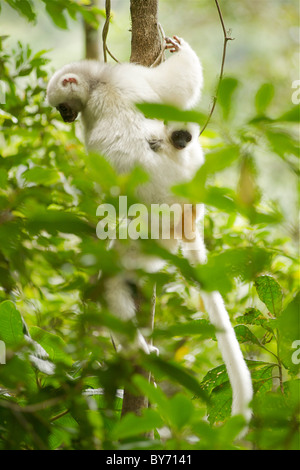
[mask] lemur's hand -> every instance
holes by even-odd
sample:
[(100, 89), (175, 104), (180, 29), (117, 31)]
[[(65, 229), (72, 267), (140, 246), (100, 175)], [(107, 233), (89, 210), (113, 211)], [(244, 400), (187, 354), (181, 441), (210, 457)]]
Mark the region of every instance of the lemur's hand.
[(169, 49), (171, 53), (178, 52), (180, 49), (182, 44), (182, 40), (176, 36), (173, 36), (173, 38), (166, 37), (165, 39), (166, 43), (166, 49)]

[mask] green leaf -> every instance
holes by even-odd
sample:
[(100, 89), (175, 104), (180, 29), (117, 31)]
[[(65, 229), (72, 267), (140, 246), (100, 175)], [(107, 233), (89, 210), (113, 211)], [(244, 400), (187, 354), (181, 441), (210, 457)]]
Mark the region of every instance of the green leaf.
[(300, 330), (300, 293), (297, 293), (294, 298), (283, 311), (279, 317), (278, 322), (278, 327), (280, 335), (279, 348), (279, 355), (285, 367), (295, 374), (299, 373), (300, 365), (299, 366)]
[[(210, 395), (210, 401), (208, 407), (210, 423), (221, 421), (230, 416), (232, 400), (232, 392), (228, 377), (227, 371), (225, 365), (221, 365), (209, 371), (203, 379), (201, 383), (201, 386), (206, 393)], [(260, 384), (260, 380), (262, 379), (262, 386), (265, 380), (267, 381), (270, 376), (266, 371), (267, 366), (272, 371), (273, 367), (276, 367), (276, 364), (271, 364), (261, 361), (251, 361), (247, 360), (247, 365), (251, 373), (251, 376), (256, 378), (258, 385), (257, 390)]]
[(161, 374), (168, 377), (187, 389), (196, 395), (200, 397), (205, 401), (208, 399), (206, 394), (197, 379), (194, 377), (182, 367), (174, 363), (169, 361), (167, 362), (158, 357), (150, 356), (145, 358), (145, 362), (155, 374)]
[(264, 83), (259, 89), (255, 97), (255, 104), (257, 112), (259, 115), (263, 115), (270, 104), (274, 96), (275, 92), (274, 85), (271, 83)]
[(277, 154), (284, 159), (287, 155), (292, 154), (299, 158), (299, 143), (290, 133), (276, 129), (268, 129), (266, 132), (266, 136), (270, 144), (272, 151)]
[(243, 325), (238, 325), (234, 327), (237, 339), (240, 343), (249, 342), (256, 345), (261, 346), (261, 344), (259, 340), (251, 331), (247, 326)]
[(34, 21), (36, 17), (36, 15), (33, 9), (32, 1), (28, 0), (6, 0), (7, 3), (20, 14), (25, 17), (30, 21)]
[(210, 255), (206, 264), (195, 268), (198, 280), (204, 289), (209, 291), (218, 290), (222, 293), (229, 292), (233, 286), (233, 279), (237, 278), (243, 281), (251, 281), (255, 276), (269, 268), (271, 260), (271, 255), (267, 250), (253, 246), (250, 247), (229, 249), (219, 254)]
[(256, 396), (254, 400), (254, 416), (259, 417), (259, 425), (254, 431), (253, 439), (260, 449), (271, 450), (299, 450), (299, 426), (298, 422), (299, 412), (299, 380), (295, 381), (289, 381), (284, 383), (284, 393), (280, 390), (269, 392), (263, 395)]
[(67, 29), (68, 27), (66, 19), (63, 13), (65, 6), (56, 2), (43, 0), (46, 5), (46, 10), (48, 14), (49, 14), (56, 26), (57, 26), (62, 29)]
[(133, 381), (138, 387), (144, 395), (148, 397), (152, 405), (157, 405), (160, 416), (169, 423), (179, 429), (189, 422), (193, 414), (194, 408), (191, 399), (180, 393), (177, 394), (170, 399), (165, 395), (159, 387), (155, 387), (144, 378), (135, 374)]
[(167, 410), (168, 398), (160, 388), (155, 386), (147, 380), (141, 375), (137, 374), (133, 376), (132, 381), (139, 389), (142, 393), (144, 395), (148, 398), (152, 405), (157, 404), (162, 415), (165, 416), (165, 410)]
[[(19, 356), (15, 355), (7, 361), (6, 366), (0, 366), (0, 379), (1, 387), (5, 387), (12, 390), (23, 390), (23, 394), (25, 390), (25, 392), (28, 397), (32, 396), (32, 394), (37, 392), (36, 372), (27, 359)], [(0, 409), (1, 407), (1, 402), (2, 398), (0, 401)]]
[(2, 168), (0, 168), (0, 187), (1, 189), (5, 189), (7, 187), (8, 177), (8, 173), (6, 169)]
[(214, 335), (215, 329), (208, 321), (203, 319), (204, 320), (195, 320), (190, 322), (173, 324), (174, 325), (169, 325), (165, 328), (157, 328), (154, 333), (154, 337), (161, 337), (159, 336), (168, 337), (172, 337), (177, 336), (181, 337), (184, 336), (188, 336), (199, 335), (202, 339), (206, 338), (210, 338)]
[(210, 400), (208, 404), (208, 408), (209, 420), (211, 424), (217, 421), (225, 418), (229, 416), (231, 408), (232, 394), (231, 388), (229, 383), (227, 371), (225, 365), (221, 365), (209, 371), (202, 380), (201, 385), (202, 390), (210, 396)]
[(57, 449), (64, 444), (70, 444), (72, 438), (76, 436), (79, 431), (79, 425), (75, 419), (68, 412), (68, 414), (57, 419), (55, 419), (54, 425), (52, 428), (52, 432), (49, 438), (49, 446), (51, 450)]
[(174, 193), (187, 198), (191, 201), (196, 203), (201, 202), (229, 212), (237, 211), (234, 192), (228, 188), (220, 188), (213, 186), (205, 187), (207, 180), (210, 176), (223, 170), (229, 167), (239, 158), (240, 150), (238, 146), (232, 145), (219, 149), (213, 150), (206, 155), (206, 161), (198, 171), (192, 180), (187, 183), (180, 184), (172, 187)]
[(80, 236), (84, 233), (95, 234), (95, 228), (91, 226), (77, 215), (72, 213), (54, 210), (46, 210), (40, 207), (38, 208), (33, 208), (32, 213), (28, 213), (27, 227), (30, 232), (34, 232), (36, 235), (40, 230), (45, 230), (55, 235), (57, 232), (72, 233)]
[(202, 202), (209, 206), (214, 207), (222, 211), (229, 213), (229, 214), (237, 212), (237, 205), (235, 199), (235, 192), (228, 188), (222, 188), (214, 186), (209, 186), (204, 197)]
[(237, 323), (255, 325), (262, 325), (262, 327), (264, 323), (268, 321), (263, 315), (257, 308), (247, 308), (245, 311), (244, 315), (242, 315), (236, 318)]
[(214, 388), (218, 387), (228, 381), (228, 377), (225, 365), (221, 365), (211, 370), (206, 374), (201, 383), (201, 389), (210, 394)]
[(195, 268), (196, 272), (196, 276), (195, 277), (200, 284), (202, 289), (209, 292), (217, 290), (223, 295), (231, 291), (233, 287), (233, 278), (231, 274), (227, 271), (224, 264), (218, 264), (218, 260), (215, 258), (210, 258), (207, 264), (203, 265), (199, 265)]
[(123, 439), (128, 438), (139, 435), (144, 433), (149, 432), (156, 428), (162, 427), (163, 423), (162, 419), (156, 411), (152, 409), (144, 409), (142, 416), (136, 416), (135, 414), (131, 413), (126, 414), (121, 420), (114, 428), (112, 432), (113, 439)]
[(9, 301), (5, 301), (0, 304), (0, 338), (6, 345), (11, 347), (20, 345), (24, 339), (23, 324), (21, 316), (19, 312), (16, 308), (13, 302)]
[(220, 105), (222, 109), (224, 119), (228, 119), (230, 115), (232, 108), (233, 97), (235, 92), (238, 88), (239, 82), (236, 78), (228, 77), (224, 77), (220, 84), (218, 99), (218, 102)]
[(262, 395), (267, 392), (271, 391), (273, 387), (273, 369), (278, 368), (276, 363), (267, 364), (269, 363), (261, 363), (261, 366), (257, 367), (251, 371), (251, 377), (255, 394), (261, 393)]
[(194, 411), (194, 407), (191, 399), (180, 393), (179, 393), (174, 396), (168, 401), (170, 411), (169, 415), (171, 423), (180, 431), (191, 419), (193, 415)]
[(118, 179), (115, 171), (107, 160), (103, 157), (98, 154), (89, 154), (87, 157), (87, 164), (88, 174), (92, 180), (100, 184), (104, 191), (109, 191), (110, 188), (117, 185)]
[(69, 354), (65, 352), (66, 346), (65, 342), (58, 336), (48, 332), (38, 327), (30, 327), (30, 334), (33, 340), (34, 340), (43, 347), (48, 354), (49, 355), (49, 359), (55, 363), (63, 363), (68, 366), (71, 366), (73, 362)]
[(173, 106), (160, 104), (146, 103), (136, 104), (136, 106), (147, 118), (152, 119), (159, 119), (165, 121), (171, 121), (187, 123), (188, 122), (194, 122), (200, 124), (204, 122), (205, 118), (204, 114), (200, 113), (196, 111), (183, 111)]
[(204, 164), (199, 171), (199, 173), (203, 172), (207, 175), (210, 175), (216, 173), (225, 169), (232, 165), (232, 163), (236, 161), (240, 155), (240, 147), (235, 145), (227, 146), (213, 150), (206, 154), (205, 158), (206, 160)]
[(279, 121), (288, 122), (292, 122), (299, 123), (300, 119), (300, 105), (295, 105), (289, 110), (284, 113), (278, 118), (275, 120)]
[(26, 181), (30, 182), (47, 186), (57, 183), (60, 179), (59, 173), (55, 170), (50, 168), (36, 167), (33, 168), (26, 171), (22, 174)]
[[(106, 19), (106, 15), (105, 10), (104, 10), (97, 8), (87, 9), (89, 8), (81, 7), (80, 12), (85, 21), (89, 24), (95, 29), (98, 29), (99, 25), (99, 20), (98, 16), (100, 15)], [(70, 15), (70, 10), (69, 13)]]
[(274, 278), (268, 275), (263, 275), (256, 278), (255, 283), (256, 290), (259, 297), (262, 302), (266, 305), (269, 310), (274, 316), (278, 316), (280, 314), (282, 307), (282, 290), (280, 286)]
[(237, 437), (238, 439), (238, 435), (245, 429), (246, 422), (244, 417), (240, 415), (236, 415), (238, 416), (234, 416), (230, 417), (220, 429), (220, 437), (223, 438), (223, 439), (225, 443), (234, 442)]

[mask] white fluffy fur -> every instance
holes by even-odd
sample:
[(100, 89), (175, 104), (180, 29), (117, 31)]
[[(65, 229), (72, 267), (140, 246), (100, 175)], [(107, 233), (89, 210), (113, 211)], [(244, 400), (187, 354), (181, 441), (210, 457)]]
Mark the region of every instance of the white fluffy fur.
[[(92, 61), (83, 61), (65, 66), (51, 78), (48, 88), (48, 101), (54, 107), (66, 102), (70, 107), (81, 114), (87, 149), (104, 154), (118, 172), (127, 172), (137, 164), (142, 165), (150, 176), (150, 182), (141, 188), (139, 196), (145, 203), (176, 203), (176, 197), (170, 192), (170, 187), (176, 183), (190, 180), (197, 169), (203, 164), (204, 158), (197, 134), (199, 130), (196, 125), (191, 125), (192, 141), (184, 150), (176, 150), (169, 141), (170, 128), (159, 121), (146, 119), (133, 105), (139, 102), (153, 102), (171, 104), (184, 109), (189, 109), (197, 103), (202, 85), (202, 69), (197, 55), (185, 41), (181, 40), (178, 50), (165, 62), (155, 68), (148, 68), (133, 64), (108, 65)], [(244, 360), (227, 312), (219, 292), (204, 293), (204, 301), (212, 323), (221, 332), (217, 333), (219, 346), (226, 366), (233, 391), (232, 414), (243, 414), (248, 421), (250, 417), (249, 403), (252, 397), (252, 388), (250, 375)], [(112, 311), (126, 320), (135, 317), (134, 304), (123, 278), (119, 277), (108, 282), (106, 295)], [(194, 250), (182, 250), (193, 263), (205, 262), (205, 247), (202, 237), (197, 233)], [(162, 149), (156, 153), (152, 151), (147, 140), (156, 137), (162, 140)], [(137, 343), (148, 353), (147, 343), (138, 331)], [(174, 249), (174, 240), (170, 240), (168, 249)]]

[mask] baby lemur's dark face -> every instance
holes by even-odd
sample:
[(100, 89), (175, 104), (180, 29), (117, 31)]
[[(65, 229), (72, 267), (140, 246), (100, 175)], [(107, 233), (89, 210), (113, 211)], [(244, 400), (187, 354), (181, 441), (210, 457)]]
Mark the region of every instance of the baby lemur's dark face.
[[(189, 131), (185, 130), (176, 130), (170, 135), (169, 139), (172, 145), (178, 150), (183, 150), (192, 140), (192, 135)], [(150, 146), (150, 147), (154, 152), (158, 152), (162, 148), (163, 144), (163, 140), (161, 139), (154, 139), (149, 141), (148, 142)]]
[(186, 130), (177, 130), (179, 131), (174, 131), (171, 135), (170, 139), (172, 143), (176, 149), (181, 150), (185, 148), (190, 141), (191, 143), (192, 137), (191, 133)]

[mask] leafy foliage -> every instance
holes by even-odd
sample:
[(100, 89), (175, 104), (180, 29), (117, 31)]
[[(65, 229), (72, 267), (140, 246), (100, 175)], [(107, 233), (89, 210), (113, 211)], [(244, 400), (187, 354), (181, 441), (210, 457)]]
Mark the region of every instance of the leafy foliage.
[[(236, 77), (228, 77), (222, 84), (219, 107), (221, 117), (230, 127), (229, 134), (216, 124), (214, 131), (206, 130), (202, 138), (207, 154), (206, 162), (191, 182), (174, 188), (175, 192), (195, 202), (205, 202), (208, 208), (205, 220), (205, 239), (211, 253), (207, 265), (194, 268), (180, 256), (170, 254), (152, 242), (140, 243), (146, 254), (159, 255), (167, 261), (167, 267), (158, 274), (136, 273), (139, 292), (144, 300), (142, 312), (150, 311), (152, 285), (156, 281), (158, 296), (154, 340), (162, 352), (159, 358), (140, 354), (135, 361), (154, 376), (157, 387), (138, 374), (126, 358), (116, 355), (110, 340), (110, 332), (121, 332), (131, 340), (135, 326), (113, 317), (107, 310), (102, 293), (103, 280), (120, 271), (119, 254), (96, 238), (97, 207), (102, 201), (117, 205), (119, 195), (128, 194), (131, 202), (135, 201), (134, 189), (145, 176), (138, 168), (128, 175), (117, 176), (107, 162), (97, 155), (86, 155), (76, 133), (76, 127), (62, 124), (57, 113), (45, 105), (45, 90), (47, 78), (45, 50), (33, 55), (30, 48), (20, 44), (11, 52), (4, 48), (2, 37), (0, 55), (1, 82), (5, 87), (5, 101), (0, 110), (0, 339), (6, 346), (6, 364), (0, 364), (0, 449), (227, 449), (255, 447), (261, 449), (298, 449), (299, 399), (299, 364), (294, 344), (299, 340), (299, 295), (297, 291), (296, 249), (292, 238), (284, 237), (279, 226), (285, 216), (275, 204), (264, 199), (257, 182), (256, 155), (263, 151), (268, 153), (271, 162), (278, 157), (296, 173), (297, 142), (294, 127), (298, 111), (296, 106), (281, 110), (277, 116), (268, 115), (268, 110), (276, 91), (270, 83), (263, 83), (253, 98), (256, 115), (246, 122), (235, 124), (236, 96), (241, 85)], [(236, 332), (251, 371), (255, 392), (253, 407), (254, 413), (248, 434), (243, 442), (234, 442), (244, 424), (240, 417), (230, 418), (231, 388), (215, 342), (215, 332), (206, 318), (198, 286), (208, 290), (219, 289), (226, 297)], [(146, 395), (153, 405), (140, 416), (128, 415), (120, 418), (122, 395), (120, 391), (126, 385), (133, 393)], [(48, 13), (59, 27), (66, 27), (66, 13), (72, 16), (83, 10), (78, 2), (64, 1), (46, 2)], [(183, 113), (173, 108), (144, 105), (143, 110), (149, 115), (171, 120), (193, 120), (203, 125), (203, 112)], [(10, 5), (32, 22), (35, 17), (31, 2), (9, 1)], [(217, 178), (224, 170), (238, 175), (237, 184), (220, 185)], [(22, 316), (28, 324), (31, 340), (26, 336)], [(154, 441), (144, 435), (154, 430)], [(168, 431), (163, 438), (162, 428)]]
[[(89, 23), (97, 28), (98, 24), (97, 15), (101, 15), (105, 17), (105, 11), (94, 6), (92, 4), (89, 0), (78, 0), (74, 1), (70, 0), (54, 0), (56, 1), (41, 0), (45, 5), (46, 11), (51, 18), (55, 25), (62, 29), (68, 29), (67, 18), (68, 14), (72, 19), (76, 19), (79, 14)], [(31, 22), (36, 21), (36, 11), (32, 0), (5, 0), (8, 5), (14, 9), (21, 15)]]

